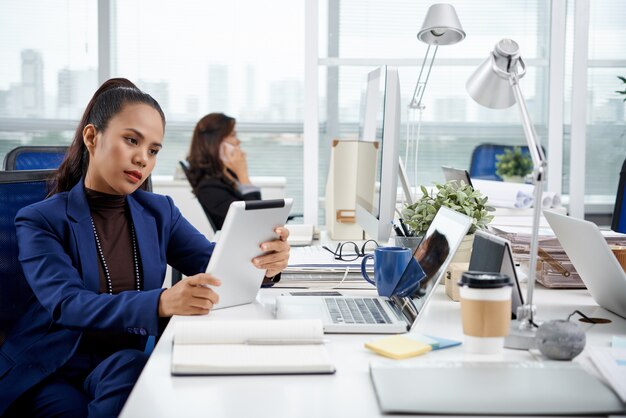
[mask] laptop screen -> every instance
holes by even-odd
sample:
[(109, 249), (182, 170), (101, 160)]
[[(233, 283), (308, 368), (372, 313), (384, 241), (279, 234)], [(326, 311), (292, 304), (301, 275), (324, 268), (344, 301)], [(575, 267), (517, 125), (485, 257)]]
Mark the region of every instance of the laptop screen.
[(457, 250), (463, 238), (467, 234), (472, 222), (472, 218), (445, 207), (441, 207), (437, 213), (420, 244), (413, 253), (413, 257), (405, 268), (402, 276), (397, 285), (391, 298), (400, 309), (408, 320), (413, 323), (432, 295), (439, 281)]
[(442, 170), (446, 181), (456, 180), (459, 181), (463, 181), (468, 185), (472, 186), (471, 178), (467, 170), (461, 169), (457, 169), (452, 167), (442, 166)]
[(517, 308), (523, 304), (523, 300), (512, 256), (510, 245), (508, 241), (500, 237), (481, 231), (476, 231), (472, 249), (472, 253), (469, 264), (469, 270), (474, 271), (491, 272), (495, 272), (507, 274), (513, 281), (512, 304), (511, 302), (512, 319), (516, 319)]

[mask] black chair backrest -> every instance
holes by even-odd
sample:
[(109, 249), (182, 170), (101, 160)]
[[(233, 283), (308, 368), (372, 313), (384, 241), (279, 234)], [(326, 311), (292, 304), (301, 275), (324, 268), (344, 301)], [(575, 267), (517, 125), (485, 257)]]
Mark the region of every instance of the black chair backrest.
[[(179, 164), (187, 179), (191, 186), (189, 167), (189, 166), (188, 162), (183, 160), (179, 160)], [(215, 224), (207, 210), (201, 205), (205, 213), (210, 225), (213, 230), (213, 231), (217, 231)]]
[(21, 265), (18, 259), (18, 249), (14, 219), (18, 211), (22, 208), (33, 203), (44, 200), (48, 192), (48, 185), (47, 180), (56, 170), (32, 170), (30, 171), (0, 171), (0, 334), (4, 334), (17, 319), (22, 315), (28, 300), (32, 292), (24, 277)]
[(188, 162), (183, 160), (179, 160), (179, 164), (181, 167), (188, 181), (190, 181), (189, 175), (190, 176), (189, 170), (190, 170)]
[(54, 169), (58, 168), (64, 158), (68, 148), (67, 146), (21, 146), (13, 149), (5, 156), (4, 165), (4, 170), (35, 170)]
[(612, 220), (611, 230), (622, 233), (626, 233), (626, 161), (625, 159), (621, 169), (620, 176)]

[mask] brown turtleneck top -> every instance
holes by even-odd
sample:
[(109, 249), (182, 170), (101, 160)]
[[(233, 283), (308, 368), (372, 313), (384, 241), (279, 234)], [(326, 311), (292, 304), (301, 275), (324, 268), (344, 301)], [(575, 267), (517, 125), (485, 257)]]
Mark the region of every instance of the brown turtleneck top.
[[(131, 232), (131, 220), (126, 201), (126, 195), (110, 195), (85, 188), (85, 192), (105, 260), (107, 264), (112, 283), (113, 295), (125, 291), (136, 291), (133, 251)], [(81, 344), (81, 349), (106, 356), (125, 348), (143, 349), (143, 340), (140, 336), (123, 332), (89, 330), (84, 332)], [(103, 266), (99, 254), (96, 254), (99, 271), (99, 293), (107, 293), (106, 279)], [(140, 260), (139, 249), (137, 249), (140, 276), (142, 271)]]
[[(111, 279), (114, 294), (129, 290), (136, 290), (133, 251), (130, 222), (125, 195), (110, 195), (85, 188), (87, 198), (104, 257), (106, 261)], [(98, 253), (100, 293), (107, 293), (106, 279), (102, 263)]]

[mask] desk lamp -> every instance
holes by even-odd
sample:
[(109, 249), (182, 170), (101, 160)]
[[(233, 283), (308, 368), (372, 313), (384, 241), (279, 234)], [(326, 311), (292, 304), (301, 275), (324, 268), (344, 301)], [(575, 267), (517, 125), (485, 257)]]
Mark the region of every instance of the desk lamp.
[(535, 310), (533, 303), (533, 291), (535, 282), (538, 251), (538, 234), (541, 208), (543, 185), (547, 172), (547, 162), (542, 149), (537, 142), (537, 136), (529, 115), (518, 81), (526, 74), (526, 66), (519, 53), (519, 45), (511, 39), (502, 39), (496, 45), (489, 57), (479, 66), (466, 83), (466, 88), (469, 94), (477, 103), (488, 108), (499, 109), (507, 108), (517, 103), (522, 120), (522, 124), (533, 165), (534, 202), (533, 219), (532, 223), (527, 295), (525, 303), (518, 308), (517, 320), (512, 322), (511, 329), (509, 335), (505, 340), (505, 346), (509, 348), (522, 349), (534, 348), (536, 325), (533, 321)]
[[(415, 186), (417, 186), (417, 153), (422, 117), (422, 112), (425, 107), (422, 102), (422, 98), (424, 93), (439, 45), (450, 45), (455, 44), (463, 40), (466, 35), (462, 28), (454, 7), (449, 4), (433, 4), (429, 8), (420, 31), (417, 34), (417, 38), (428, 45), (427, 51), (422, 64), (412, 98), (409, 104), (409, 109), (419, 111), (419, 119), (416, 136), (414, 140), (415, 146), (414, 158), (415, 160)], [(405, 161), (408, 167), (408, 161), (409, 151), (412, 135), (409, 131), (405, 156)]]

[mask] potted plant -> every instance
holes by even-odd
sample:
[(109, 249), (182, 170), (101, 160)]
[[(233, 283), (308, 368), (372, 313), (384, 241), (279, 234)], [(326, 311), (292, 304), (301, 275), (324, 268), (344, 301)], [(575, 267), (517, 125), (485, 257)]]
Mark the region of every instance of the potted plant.
[(494, 216), (489, 214), (495, 209), (487, 205), (488, 198), (463, 181), (451, 180), (443, 184), (435, 183), (435, 188), (430, 193), (425, 187), (421, 185), (422, 197), (414, 203), (405, 207), (402, 212), (406, 224), (415, 236), (423, 235), (427, 230), (440, 207), (445, 206), (472, 218), (472, 225), (454, 260), (456, 262), (469, 262), (474, 232), (478, 229), (485, 229)]
[(501, 177), (505, 181), (516, 182), (520, 183), (524, 182), (524, 177), (532, 172), (533, 165), (531, 158), (527, 155), (523, 154), (520, 147), (514, 147), (513, 150), (509, 149), (505, 149), (504, 153), (496, 156), (496, 174)]

